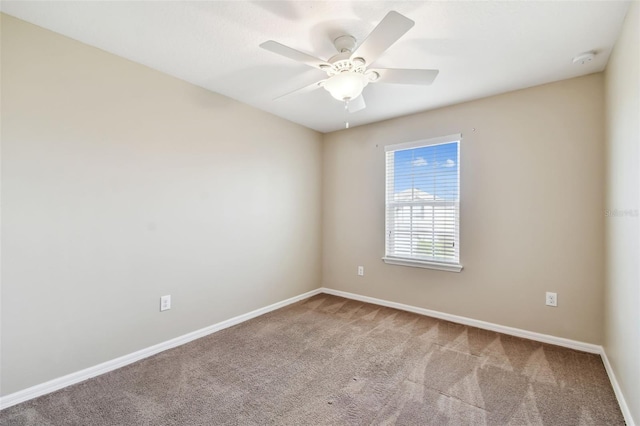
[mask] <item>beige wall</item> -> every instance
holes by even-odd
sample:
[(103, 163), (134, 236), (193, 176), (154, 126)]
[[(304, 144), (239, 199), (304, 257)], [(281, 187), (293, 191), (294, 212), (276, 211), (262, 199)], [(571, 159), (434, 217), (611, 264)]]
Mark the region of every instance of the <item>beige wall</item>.
[[(317, 133), (155, 71), (2, 14), (2, 346), (1, 393), (5, 395), (114, 358), (319, 287), (321, 272), (321, 135)], [(167, 293), (173, 296), (173, 309), (159, 313), (159, 297)]]
[[(323, 285), (327, 287), (537, 332), (598, 344), (603, 340), (604, 221), (603, 217), (604, 185), (603, 75), (595, 74), (325, 135), (324, 152)], [(462, 132), (461, 155), (461, 261), (465, 270), (456, 273), (383, 264), (384, 243), (384, 145), (447, 135)], [(545, 291), (558, 292), (558, 308), (545, 307)], [(357, 265), (365, 266), (365, 276), (357, 276)]]
[[(634, 2), (629, 10), (619, 39), (616, 44), (605, 73), (607, 146), (607, 191), (606, 208), (611, 211), (620, 210), (622, 215), (608, 217), (606, 221), (607, 272), (606, 276), (605, 321), (605, 349), (635, 422), (640, 425), (640, 217), (635, 216), (640, 209), (640, 14), (640, 2)], [(625, 215), (629, 209), (633, 215)]]

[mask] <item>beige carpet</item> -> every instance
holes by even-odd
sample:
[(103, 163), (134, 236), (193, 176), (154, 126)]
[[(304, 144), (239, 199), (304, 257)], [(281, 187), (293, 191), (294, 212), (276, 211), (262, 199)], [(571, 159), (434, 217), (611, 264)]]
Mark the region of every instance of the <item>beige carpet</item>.
[(614, 425), (625, 424), (599, 356), (530, 341), (405, 312), (322, 294), (104, 375), (2, 411), (0, 417), (1, 425), (361, 425), (377, 424), (422, 425)]

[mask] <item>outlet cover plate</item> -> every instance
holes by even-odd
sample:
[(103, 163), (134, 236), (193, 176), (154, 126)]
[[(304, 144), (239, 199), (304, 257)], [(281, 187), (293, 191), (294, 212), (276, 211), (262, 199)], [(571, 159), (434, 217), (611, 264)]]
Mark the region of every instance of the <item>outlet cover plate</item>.
[(160, 311), (163, 311), (171, 309), (171, 295), (164, 295), (166, 296), (162, 296), (160, 300)]
[(545, 304), (548, 306), (557, 307), (557, 293), (551, 292), (546, 292), (546, 300)]

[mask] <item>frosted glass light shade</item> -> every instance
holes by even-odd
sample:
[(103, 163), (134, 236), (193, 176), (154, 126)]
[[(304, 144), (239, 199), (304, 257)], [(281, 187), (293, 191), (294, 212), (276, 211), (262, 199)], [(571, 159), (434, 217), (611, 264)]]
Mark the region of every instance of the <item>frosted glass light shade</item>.
[(342, 101), (354, 99), (360, 95), (366, 84), (366, 79), (364, 75), (365, 74), (348, 71), (337, 74), (331, 77), (325, 82), (324, 87), (335, 99)]

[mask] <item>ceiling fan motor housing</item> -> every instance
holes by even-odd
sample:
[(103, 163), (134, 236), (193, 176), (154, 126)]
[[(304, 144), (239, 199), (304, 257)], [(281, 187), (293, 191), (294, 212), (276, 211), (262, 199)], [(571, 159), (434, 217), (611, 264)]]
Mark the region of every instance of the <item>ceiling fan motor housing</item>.
[(365, 68), (364, 64), (348, 59), (339, 60), (331, 63), (331, 67), (326, 70), (329, 76), (338, 74), (342, 72), (355, 72), (364, 73)]

